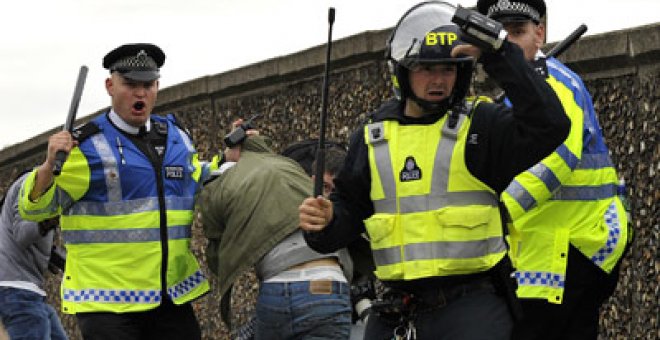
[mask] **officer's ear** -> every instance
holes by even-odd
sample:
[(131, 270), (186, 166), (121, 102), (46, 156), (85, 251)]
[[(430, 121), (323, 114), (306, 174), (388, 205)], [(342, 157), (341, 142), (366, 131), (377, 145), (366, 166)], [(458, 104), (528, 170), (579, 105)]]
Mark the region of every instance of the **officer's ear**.
[(536, 47), (539, 49), (545, 44), (546, 38), (546, 31), (545, 26), (543, 22), (540, 23), (535, 25), (534, 31), (534, 35), (535, 39), (534, 39)]
[(108, 95), (112, 96), (113, 81), (112, 77), (107, 77), (105, 81), (105, 87), (108, 94)]

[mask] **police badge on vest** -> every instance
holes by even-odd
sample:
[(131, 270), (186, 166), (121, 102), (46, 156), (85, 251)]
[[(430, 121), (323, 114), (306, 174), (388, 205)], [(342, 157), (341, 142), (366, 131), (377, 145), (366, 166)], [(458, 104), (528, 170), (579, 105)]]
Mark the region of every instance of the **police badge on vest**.
[(418, 166), (413, 156), (408, 156), (405, 161), (404, 166), (400, 173), (400, 182), (404, 182), (416, 180), (420, 180), (422, 176), (421, 170)]

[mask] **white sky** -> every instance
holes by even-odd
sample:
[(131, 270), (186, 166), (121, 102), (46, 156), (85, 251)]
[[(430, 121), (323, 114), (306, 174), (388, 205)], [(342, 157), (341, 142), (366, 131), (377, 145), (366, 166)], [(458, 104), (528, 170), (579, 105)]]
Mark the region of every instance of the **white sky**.
[[(101, 65), (103, 56), (112, 49), (124, 43), (149, 42), (159, 45), (167, 56), (161, 72), (161, 88), (204, 76), (219, 73), (278, 56), (294, 53), (326, 42), (328, 27), (327, 15), (329, 7), (336, 7), (336, 18), (333, 29), (333, 41), (365, 31), (392, 27), (404, 12), (419, 1), (402, 0), (174, 0), (21, 0), (3, 2), (0, 11), (0, 149), (27, 139), (64, 123), (69, 107), (79, 68), (84, 64), (90, 68), (77, 117), (86, 116), (108, 105), (110, 101), (103, 84), (108, 72)], [(582, 23), (588, 24), (587, 35), (660, 22), (660, 0), (546, 0), (548, 7), (548, 42), (561, 40)], [(448, 0), (467, 7), (476, 4), (476, 0)]]

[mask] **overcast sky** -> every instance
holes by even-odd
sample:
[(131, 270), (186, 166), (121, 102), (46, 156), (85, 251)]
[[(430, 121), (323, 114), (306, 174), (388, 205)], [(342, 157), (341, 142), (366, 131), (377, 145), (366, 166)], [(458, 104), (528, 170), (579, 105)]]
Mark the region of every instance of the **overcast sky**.
[[(90, 68), (79, 109), (79, 117), (86, 116), (110, 104), (104, 86), (107, 71), (101, 66), (103, 56), (112, 49), (124, 43), (149, 42), (159, 45), (168, 56), (161, 71), (161, 88), (204, 76), (218, 73), (325, 43), (328, 29), (327, 14), (329, 6), (337, 8), (332, 39), (339, 39), (365, 31), (392, 27), (404, 12), (419, 1), (398, 0), (80, 0), (11, 0), (3, 2), (0, 14), (0, 148), (19, 143), (54, 127), (62, 125), (66, 118), (80, 65), (86, 65)], [(587, 35), (660, 22), (660, 0), (545, 0), (549, 7), (548, 42), (559, 41), (583, 22), (589, 26)], [(476, 4), (476, 0), (449, 0), (453, 4), (459, 3), (466, 7)]]

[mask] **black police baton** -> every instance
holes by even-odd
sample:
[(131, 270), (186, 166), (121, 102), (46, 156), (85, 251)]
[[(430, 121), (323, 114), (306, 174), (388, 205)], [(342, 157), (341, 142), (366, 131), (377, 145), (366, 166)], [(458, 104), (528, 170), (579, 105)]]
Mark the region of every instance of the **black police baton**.
[(320, 125), (319, 142), (316, 154), (316, 165), (314, 189), (314, 196), (317, 197), (323, 194), (323, 177), (325, 170), (325, 136), (328, 100), (328, 95), (329, 71), (332, 42), (332, 29), (335, 17), (335, 9), (331, 6), (328, 11), (328, 20), (329, 24), (328, 39), (326, 50), (326, 58), (322, 97), (322, 109), (320, 119)]
[(581, 24), (578, 28), (574, 30), (571, 34), (551, 48), (546, 55), (549, 57), (557, 57), (560, 55), (572, 45), (586, 32), (588, 28), (585, 24)]
[[(547, 57), (553, 57), (557, 58), (562, 54), (570, 47), (586, 32), (588, 28), (585, 24), (581, 24), (578, 28), (574, 30), (571, 34), (551, 48), (546, 54)], [(506, 93), (502, 92), (494, 98), (495, 102), (499, 103), (503, 102)]]
[[(81, 98), (86, 78), (88, 71), (88, 67), (83, 64), (80, 68), (76, 85), (74, 91), (73, 97), (70, 106), (67, 118), (62, 131), (67, 131), (71, 133), (73, 129), (73, 125), (75, 121), (78, 108)], [(58, 150), (56, 154), (55, 165), (53, 169), (53, 174), (57, 177), (61, 172), (63, 164), (66, 160), (67, 156), (66, 152), (62, 150)]]

